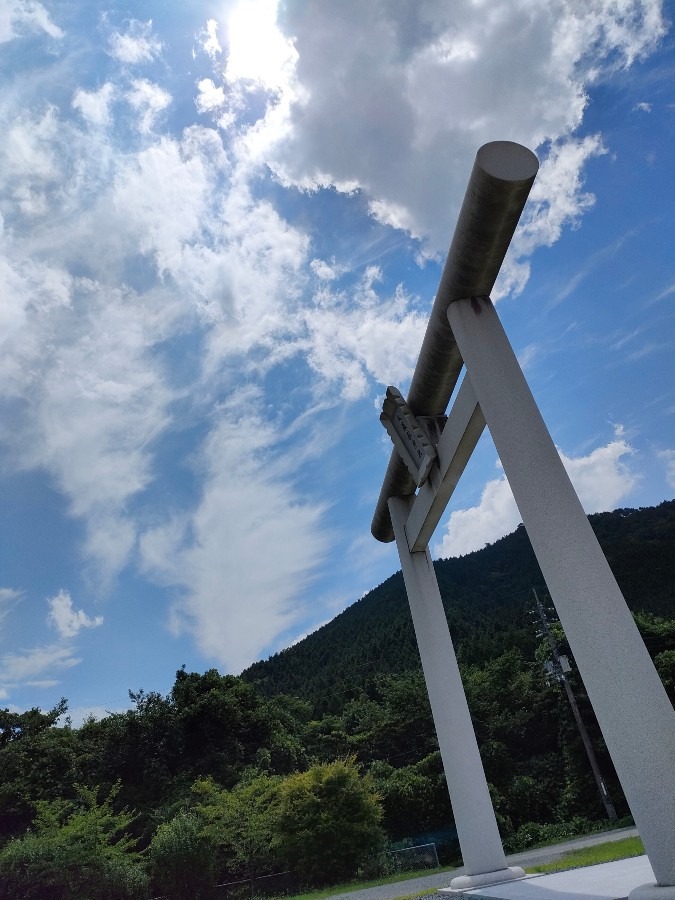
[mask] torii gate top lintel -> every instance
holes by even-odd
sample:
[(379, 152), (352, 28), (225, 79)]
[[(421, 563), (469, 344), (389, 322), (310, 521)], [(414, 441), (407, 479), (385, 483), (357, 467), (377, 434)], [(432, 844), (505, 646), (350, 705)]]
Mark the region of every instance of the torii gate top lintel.
[[(508, 141), (495, 141), (484, 145), (478, 150), (436, 296), (407, 398), (407, 404), (416, 416), (438, 416), (444, 413), (460, 373), (462, 362), (447, 317), (448, 306), (454, 300), (471, 296), (490, 294), (524, 207), (539, 166), (536, 155), (524, 146)], [(415, 482), (394, 449), (387, 469), (371, 527), (372, 535), (381, 542), (393, 542), (394, 535), (387, 503), (391, 496), (406, 496), (415, 493)]]

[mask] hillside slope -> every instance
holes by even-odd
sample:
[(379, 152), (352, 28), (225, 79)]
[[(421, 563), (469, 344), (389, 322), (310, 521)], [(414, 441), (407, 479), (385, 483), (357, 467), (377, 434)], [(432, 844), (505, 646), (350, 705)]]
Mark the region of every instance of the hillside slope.
[[(312, 701), (318, 714), (340, 710), (346, 701), (368, 687), (369, 682), (379, 675), (419, 669), (420, 663), (401, 575), (399, 571), (302, 642), (248, 668), (242, 675), (267, 695), (290, 694)], [(536, 639), (528, 614), (532, 604), (532, 587), (545, 596), (546, 587), (523, 525), (518, 530), (481, 550), (462, 557), (436, 561), (435, 566), (450, 628), (460, 661), (480, 665), (514, 646), (527, 658), (533, 658)], [(672, 617), (675, 613), (675, 499), (650, 508), (616, 510), (591, 516), (590, 521), (631, 610)]]

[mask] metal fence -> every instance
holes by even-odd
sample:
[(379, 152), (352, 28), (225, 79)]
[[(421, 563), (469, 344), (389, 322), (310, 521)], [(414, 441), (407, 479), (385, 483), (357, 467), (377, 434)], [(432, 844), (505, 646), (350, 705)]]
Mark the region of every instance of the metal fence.
[(422, 869), (439, 868), (439, 861), (435, 843), (424, 843), (416, 846), (387, 851), (387, 855), (392, 862), (394, 871), (412, 871)]

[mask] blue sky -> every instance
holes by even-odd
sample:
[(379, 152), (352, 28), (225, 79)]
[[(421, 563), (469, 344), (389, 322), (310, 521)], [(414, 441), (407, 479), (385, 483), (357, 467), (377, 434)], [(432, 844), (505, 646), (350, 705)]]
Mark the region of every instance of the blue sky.
[[(669, 9), (656, 0), (499, 0), (323, 2), (309, 0), (114, 4), (5, 0), (0, 11), (0, 439), (0, 703), (14, 709), (51, 706), (67, 696), (74, 720), (127, 706), (127, 689), (170, 690), (177, 667), (237, 673), (328, 621), (399, 567), (394, 547), (372, 540), (369, 525), (391, 448), (377, 416), (387, 384), (407, 390), (475, 151), (488, 140), (517, 140), (538, 152), (541, 169), (493, 297), (559, 450), (588, 512), (654, 504), (675, 495), (675, 400), (672, 390), (675, 59)], [(514, 529), (520, 520), (488, 435), (481, 441), (431, 546), (436, 557), (468, 553)]]

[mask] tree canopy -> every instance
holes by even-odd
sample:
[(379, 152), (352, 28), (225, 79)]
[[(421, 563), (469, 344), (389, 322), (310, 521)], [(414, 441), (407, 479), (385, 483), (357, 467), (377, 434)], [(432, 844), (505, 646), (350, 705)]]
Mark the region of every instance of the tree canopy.
[[(170, 898), (206, 897), (213, 882), (257, 878), (288, 870), (301, 882), (318, 884), (351, 877), (387, 843), (438, 842), (444, 862), (457, 859), (452, 814), (429, 706), (399, 573), (301, 643), (235, 677), (211, 669), (202, 674), (179, 669), (169, 695), (130, 691), (131, 709), (74, 728), (63, 719), (65, 700), (50, 711), (0, 712), (0, 898), (147, 897), (160, 892)], [(523, 528), (477, 554), (436, 564), (472, 717), (503, 840), (516, 850), (550, 827), (566, 835), (571, 825), (601, 819), (605, 813), (567, 699), (555, 682), (548, 683), (544, 665), (550, 651), (528, 618), (533, 584), (545, 592)], [(671, 699), (675, 699), (675, 567), (670, 550), (675, 532), (675, 502), (642, 511), (623, 510), (590, 518), (630, 603), (638, 626)], [(555, 624), (562, 651), (570, 656), (576, 699), (619, 816), (629, 812), (562, 630)]]

